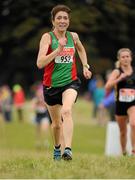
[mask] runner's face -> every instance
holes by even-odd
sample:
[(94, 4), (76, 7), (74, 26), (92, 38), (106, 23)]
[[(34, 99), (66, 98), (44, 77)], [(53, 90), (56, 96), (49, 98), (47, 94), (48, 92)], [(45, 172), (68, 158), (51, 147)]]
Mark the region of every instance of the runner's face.
[(119, 59), (121, 64), (123, 65), (127, 65), (131, 64), (132, 58), (130, 52), (126, 51), (122, 51), (120, 54), (120, 55)]
[(66, 31), (69, 25), (69, 16), (67, 12), (63, 11), (59, 11), (55, 16), (54, 20), (52, 22), (54, 27), (59, 31)]

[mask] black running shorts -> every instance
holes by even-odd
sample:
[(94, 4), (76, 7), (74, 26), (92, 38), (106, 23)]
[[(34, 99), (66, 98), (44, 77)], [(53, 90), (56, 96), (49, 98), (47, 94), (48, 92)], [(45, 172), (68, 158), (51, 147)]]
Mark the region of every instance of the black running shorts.
[(119, 116), (122, 116), (127, 115), (128, 108), (132, 107), (130, 106), (135, 106), (135, 101), (127, 103), (128, 102), (121, 102), (117, 101), (116, 103), (115, 110), (115, 114)]
[(81, 83), (80, 79), (76, 79), (78, 80), (73, 81), (70, 83), (64, 86), (60, 87), (49, 87), (43, 86), (43, 89), (44, 99), (47, 104), (52, 106), (58, 104), (62, 105), (62, 94), (65, 90), (69, 89), (73, 89), (77, 91), (77, 93), (78, 93), (80, 86)]

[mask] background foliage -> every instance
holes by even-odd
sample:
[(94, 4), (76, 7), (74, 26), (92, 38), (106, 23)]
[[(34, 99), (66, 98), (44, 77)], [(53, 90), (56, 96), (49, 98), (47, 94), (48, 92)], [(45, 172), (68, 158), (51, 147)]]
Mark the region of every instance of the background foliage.
[[(42, 71), (39, 71), (36, 66), (36, 61), (38, 50), (39, 42), (41, 37), (44, 32), (51, 30), (50, 12), (53, 6), (60, 4), (66, 4), (72, 9), (70, 30), (78, 33), (87, 51), (89, 62), (92, 66), (93, 72), (98, 73), (104, 73), (107, 69), (111, 69), (116, 59), (116, 53), (119, 48), (124, 47), (129, 47), (134, 53), (135, 41), (134, 42), (135, 32), (134, 26), (135, 18), (135, 4), (133, 0), (107, 0), (73, 0), (75, 1), (67, 0), (51, 0), (47, 1), (43, 0), (28, 0), (30, 1), (22, 0), (4, 0), (0, 2), (0, 27), (1, 25), (0, 32), (1, 37), (0, 40), (0, 60), (1, 58), (0, 75), (1, 75), (0, 82), (1, 84), (5, 83), (12, 84), (18, 82), (22, 84), (27, 87), (36, 81), (43, 78), (41, 77)], [(81, 67), (79, 63), (78, 68), (81, 77)]]

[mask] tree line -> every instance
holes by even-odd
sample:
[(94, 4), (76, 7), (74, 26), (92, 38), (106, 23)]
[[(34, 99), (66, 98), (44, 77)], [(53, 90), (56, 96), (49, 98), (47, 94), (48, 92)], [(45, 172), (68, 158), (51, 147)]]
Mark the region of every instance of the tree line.
[[(47, 1), (43, 0), (5, 0), (0, 3), (1, 9), (0, 18), (0, 22), (1, 26), (0, 31), (1, 36), (0, 41), (0, 56), (1, 62), (0, 71), (1, 73), (0, 84), (7, 83), (11, 85), (18, 82), (23, 84), (27, 87), (36, 81), (42, 78), (42, 71), (39, 71), (36, 66), (36, 61), (38, 50), (39, 42), (41, 37), (43, 33), (51, 30), (51, 18), (50, 12), (53, 6), (59, 4), (63, 4), (68, 5), (71, 9), (71, 22), (69, 30), (77, 32), (87, 51), (88, 56), (89, 64), (91, 64), (94, 72), (97, 73), (102, 73), (108, 69), (112, 69), (115, 59), (116, 61), (116, 53), (118, 49), (122, 47), (126, 47), (130, 48), (134, 52), (135, 43), (134, 39), (135, 35), (134, 25), (135, 19), (135, 4), (133, 0), (86, 0), (62, 0), (51, 0)], [(78, 62), (78, 70), (81, 74), (80, 64)]]

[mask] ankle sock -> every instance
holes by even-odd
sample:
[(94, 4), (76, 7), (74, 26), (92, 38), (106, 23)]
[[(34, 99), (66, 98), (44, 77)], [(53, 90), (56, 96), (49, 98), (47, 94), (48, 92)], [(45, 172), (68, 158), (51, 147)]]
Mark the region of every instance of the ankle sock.
[(57, 145), (59, 146), (55, 146), (55, 149), (60, 149), (61, 145)]
[(70, 147), (66, 147), (65, 150), (70, 150), (71, 152), (71, 148)]

